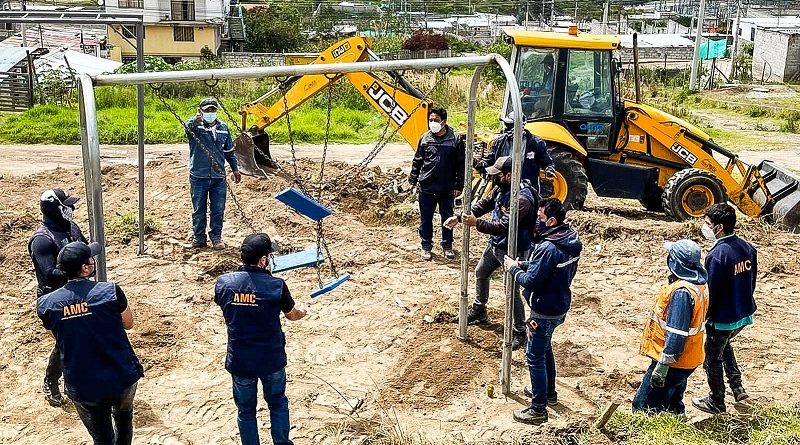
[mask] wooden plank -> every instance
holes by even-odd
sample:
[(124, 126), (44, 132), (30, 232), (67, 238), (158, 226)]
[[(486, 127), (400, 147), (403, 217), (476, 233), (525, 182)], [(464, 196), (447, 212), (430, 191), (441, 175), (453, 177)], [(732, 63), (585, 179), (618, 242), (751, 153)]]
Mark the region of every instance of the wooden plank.
[(615, 400), (608, 404), (597, 421), (593, 424), (593, 427), (599, 430), (604, 428), (607, 423), (611, 418), (613, 414), (620, 405), (621, 403)]

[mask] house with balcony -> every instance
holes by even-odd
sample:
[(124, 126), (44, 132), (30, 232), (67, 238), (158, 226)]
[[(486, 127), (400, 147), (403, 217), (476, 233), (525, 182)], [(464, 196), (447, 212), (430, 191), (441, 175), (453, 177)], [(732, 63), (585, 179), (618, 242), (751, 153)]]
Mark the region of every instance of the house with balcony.
[[(229, 0), (106, 0), (106, 12), (113, 14), (142, 14), (144, 21), (144, 55), (163, 57), (166, 61), (174, 63), (186, 59), (198, 59), (207, 51), (216, 55), (223, 41), (229, 38), (227, 34), (231, 28), (228, 19), (232, 8)], [(124, 26), (108, 26), (108, 36), (109, 54), (111, 59), (127, 63), (135, 60), (136, 28)]]

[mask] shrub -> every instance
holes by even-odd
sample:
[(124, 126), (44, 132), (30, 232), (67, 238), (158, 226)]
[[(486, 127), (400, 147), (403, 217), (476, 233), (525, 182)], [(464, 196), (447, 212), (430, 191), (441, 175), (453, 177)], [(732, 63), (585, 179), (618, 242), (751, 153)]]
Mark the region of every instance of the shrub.
[(420, 30), (416, 32), (408, 39), (403, 44), (402, 49), (413, 51), (432, 50), (445, 50), (449, 49), (448, 42), (444, 35), (432, 33), (434, 32)]

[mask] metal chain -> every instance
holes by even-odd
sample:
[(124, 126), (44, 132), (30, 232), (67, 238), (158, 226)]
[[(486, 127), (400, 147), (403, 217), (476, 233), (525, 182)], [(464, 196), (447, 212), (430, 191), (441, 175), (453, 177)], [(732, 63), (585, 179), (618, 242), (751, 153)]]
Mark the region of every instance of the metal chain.
[(286, 94), (288, 88), (281, 87), (282, 95), (282, 99), (286, 116), (287, 130), (289, 141), (291, 156), (291, 162), (294, 173), (292, 180), (300, 189), (305, 195), (310, 196), (303, 181), (300, 177), (297, 165), (297, 160), (292, 129), (291, 128), (291, 121)]
[(205, 153), (208, 157), (214, 170), (223, 175), (223, 180), (243, 221), (251, 230), (254, 233), (258, 232), (253, 222), (248, 216), (241, 205), (236, 194), (228, 182), (224, 167), (220, 167), (214, 158), (211, 152), (202, 142), (192, 129), (190, 129), (186, 123), (173, 107), (168, 104), (160, 92), (161, 86), (156, 87), (152, 83), (148, 85), (162, 104), (181, 124), (187, 134), (194, 138), (198, 145)]

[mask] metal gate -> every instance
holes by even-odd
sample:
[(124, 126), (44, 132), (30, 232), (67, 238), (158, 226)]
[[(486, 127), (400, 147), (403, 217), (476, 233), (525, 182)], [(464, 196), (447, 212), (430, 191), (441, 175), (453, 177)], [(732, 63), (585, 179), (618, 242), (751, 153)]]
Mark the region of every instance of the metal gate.
[(33, 104), (33, 88), (29, 73), (9, 72), (0, 72), (0, 111), (10, 111), (14, 112), (28, 110)]

